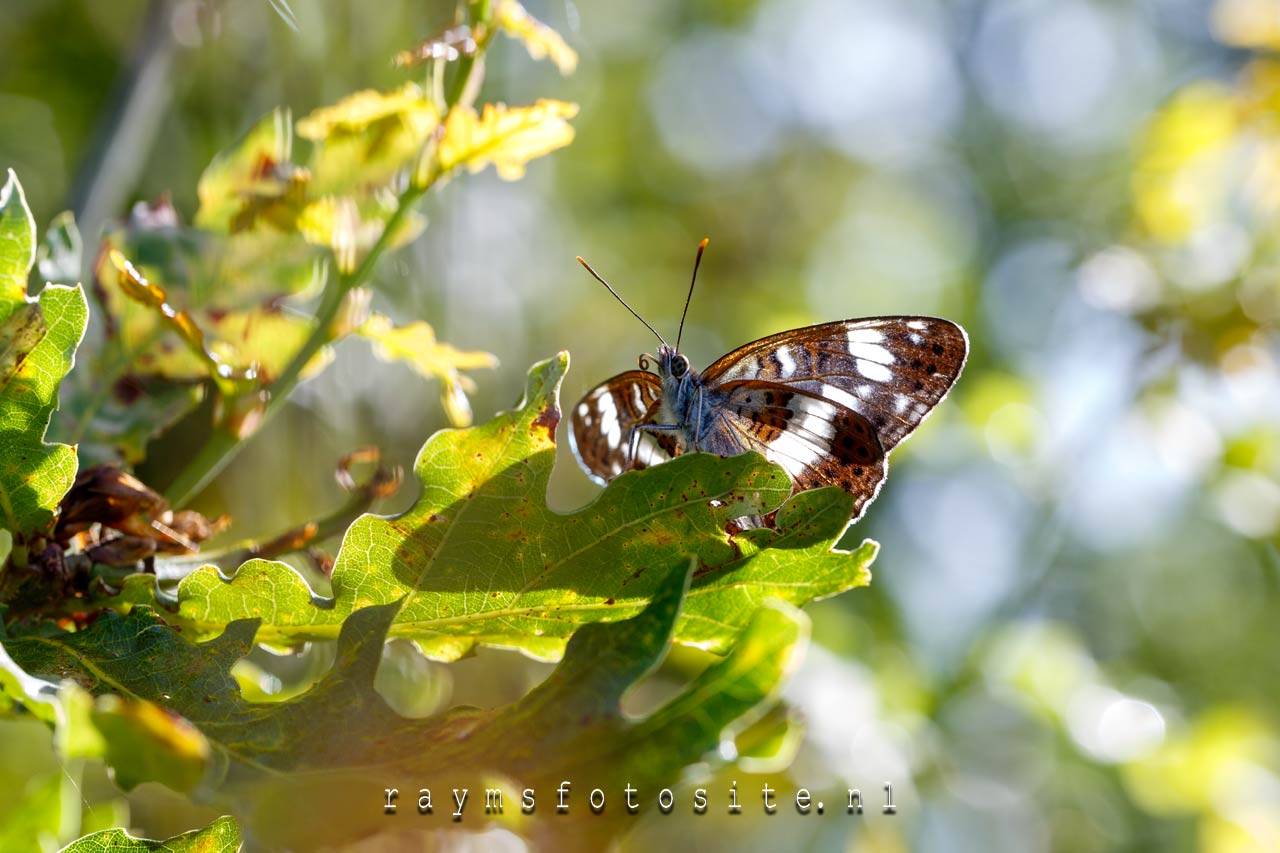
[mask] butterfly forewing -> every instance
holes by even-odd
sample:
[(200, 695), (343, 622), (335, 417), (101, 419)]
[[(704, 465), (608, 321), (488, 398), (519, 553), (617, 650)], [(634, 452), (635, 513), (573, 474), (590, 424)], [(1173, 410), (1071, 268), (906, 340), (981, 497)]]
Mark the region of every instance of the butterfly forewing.
[(675, 437), (644, 432), (639, 433), (636, 460), (628, 460), (629, 448), (628, 443), (633, 425), (653, 419), (660, 404), (661, 386), (658, 378), (649, 372), (634, 370), (615, 376), (588, 392), (574, 409), (570, 434), (571, 446), (580, 463), (596, 481), (603, 484), (632, 467), (647, 467), (667, 460), (679, 452)]
[(753, 342), (721, 358), (705, 371), (702, 378), (710, 389), (736, 380), (759, 380), (795, 388), (840, 405), (862, 416), (872, 425), (885, 454), (910, 434), (945, 395), (958, 376), (967, 355), (967, 338), (960, 326), (942, 319), (927, 317), (876, 317), (823, 324), (776, 334)]
[[(947, 394), (963, 367), (969, 343), (960, 326), (939, 318), (904, 316), (847, 320), (792, 330), (763, 338), (725, 355), (699, 376), (690, 374), (693, 386), (675, 383), (677, 399), (663, 401), (660, 377), (639, 370), (620, 374), (587, 394), (574, 412), (572, 437), (579, 460), (595, 479), (604, 483), (629, 467), (648, 467), (689, 449), (729, 455), (755, 449), (787, 470), (797, 491), (829, 485), (838, 485), (853, 496), (855, 519), (876, 495), (887, 473), (887, 456)], [(666, 432), (640, 430), (635, 462), (629, 460), (628, 436), (637, 424), (665, 425)], [(660, 414), (676, 412), (677, 424), (661, 424)]]

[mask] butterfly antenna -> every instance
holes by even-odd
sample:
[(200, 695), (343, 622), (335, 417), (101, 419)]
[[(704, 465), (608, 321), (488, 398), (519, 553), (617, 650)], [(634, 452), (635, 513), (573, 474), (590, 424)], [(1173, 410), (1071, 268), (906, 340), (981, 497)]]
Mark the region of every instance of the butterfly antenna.
[(667, 345), (665, 339), (646, 320), (627, 304), (623, 298), (612, 288), (610, 284), (593, 269), (581, 256), (577, 256), (576, 260), (598, 281), (607, 288), (610, 293), (631, 313), (651, 331), (659, 340), (663, 345)]
[(709, 242), (709, 238), (704, 238), (700, 243), (698, 247), (690, 286), (681, 319), (677, 338), (676, 351), (678, 352), (682, 335), (683, 327), (691, 299), (696, 279), (698, 268), (704, 252)]

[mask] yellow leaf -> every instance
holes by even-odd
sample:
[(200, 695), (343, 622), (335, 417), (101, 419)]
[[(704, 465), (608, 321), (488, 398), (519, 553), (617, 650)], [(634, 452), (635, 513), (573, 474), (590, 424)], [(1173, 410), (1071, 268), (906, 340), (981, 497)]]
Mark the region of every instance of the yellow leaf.
[(495, 22), (503, 32), (523, 42), (531, 57), (536, 61), (549, 57), (563, 75), (575, 71), (578, 60), (577, 54), (554, 29), (530, 15), (517, 0), (502, 0), (498, 6)]
[(310, 174), (291, 163), (291, 121), (288, 111), (277, 109), (265, 117), (231, 148), (217, 155), (201, 175), (197, 188), (200, 204), (194, 223), (201, 228), (232, 233), (250, 230), (260, 222), (266, 222), (281, 230), (291, 230), (305, 196)]
[[(339, 273), (351, 273), (366, 253), (380, 237), (387, 221), (397, 208), (394, 197), (388, 199), (377, 196), (359, 201), (347, 196), (326, 196), (308, 204), (299, 215), (298, 230), (309, 243), (331, 248)], [(421, 214), (412, 211), (401, 218), (399, 225), (391, 237), (389, 248), (395, 248), (410, 242), (419, 235), (427, 222)]]
[(345, 134), (358, 134), (379, 123), (390, 119), (403, 123), (416, 135), (425, 137), (436, 127), (439, 117), (437, 110), (417, 85), (410, 83), (396, 90), (384, 93), (373, 90), (365, 90), (351, 94), (333, 105), (317, 109), (299, 121), (297, 127), (299, 135), (309, 140), (325, 140)]
[(441, 168), (446, 171), (462, 166), (475, 173), (492, 163), (502, 179), (514, 180), (523, 176), (526, 165), (529, 161), (566, 145), (573, 140), (574, 132), (567, 120), (576, 115), (578, 108), (576, 104), (544, 99), (531, 106), (511, 108), (501, 104), (486, 104), (479, 116), (471, 107), (455, 107), (448, 114), (438, 153)]
[(313, 195), (343, 194), (381, 187), (411, 162), (439, 125), (440, 113), (417, 85), (409, 84), (390, 92), (364, 91), (353, 94), (333, 105), (316, 110), (298, 123), (298, 134), (316, 142), (310, 166), (314, 179), (312, 185)]
[[(158, 376), (178, 383), (212, 379), (226, 396), (236, 396), (268, 383), (281, 372), (312, 331), (314, 320), (272, 302), (236, 310), (206, 310), (194, 312), (175, 307), (164, 289), (151, 281), (119, 251), (109, 245), (95, 270), (121, 347), (129, 353), (131, 373), (138, 376)], [(306, 367), (303, 376), (311, 376), (326, 364), (331, 352), (323, 349)], [(183, 345), (175, 347), (165, 332), (175, 333)]]
[(439, 380), (441, 384), (441, 402), (451, 423), (457, 426), (467, 426), (471, 421), (471, 411), (466, 392), (474, 389), (474, 383), (459, 371), (497, 367), (497, 358), (488, 352), (459, 350), (451, 345), (437, 341), (434, 331), (430, 325), (420, 321), (397, 327), (386, 316), (374, 314), (358, 330), (358, 334), (371, 340), (376, 357), (388, 361), (402, 361), (422, 376)]
[(347, 197), (326, 196), (307, 205), (299, 216), (298, 228), (304, 239), (315, 245), (328, 246), (333, 251), (336, 265), (340, 273), (349, 273), (355, 270), (360, 219), (354, 200)]

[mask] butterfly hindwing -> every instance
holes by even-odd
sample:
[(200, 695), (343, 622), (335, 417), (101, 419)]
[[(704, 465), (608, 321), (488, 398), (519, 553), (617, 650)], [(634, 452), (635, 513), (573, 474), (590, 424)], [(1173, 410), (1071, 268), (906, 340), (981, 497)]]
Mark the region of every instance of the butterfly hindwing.
[(633, 426), (653, 420), (660, 405), (661, 386), (657, 377), (647, 371), (633, 370), (615, 376), (586, 393), (574, 409), (570, 431), (570, 440), (573, 451), (579, 462), (597, 482), (603, 484), (630, 468), (641, 468), (660, 463), (679, 453), (678, 441), (674, 435), (646, 432), (639, 433), (636, 460), (630, 460), (628, 443)]
[(699, 448), (716, 452), (740, 452), (746, 449), (756, 450), (786, 469), (797, 491), (831, 485), (839, 486), (855, 497), (853, 516), (859, 516), (865, 504), (874, 498), (886, 474), (885, 452), (870, 421), (855, 411), (796, 387), (759, 380), (727, 382), (708, 390), (707, 409), (715, 413), (715, 421), (706, 423), (704, 436), (699, 439)]
[[(575, 409), (571, 436), (580, 462), (597, 481), (605, 483), (629, 467), (648, 467), (689, 449), (729, 455), (754, 449), (786, 469), (797, 491), (833, 484), (853, 495), (855, 519), (876, 495), (887, 473), (887, 456), (947, 394), (964, 365), (969, 345), (964, 330), (952, 322), (932, 317), (900, 316), (846, 320), (792, 330), (757, 340), (722, 357), (700, 375), (688, 369), (687, 359), (664, 342), (658, 353), (659, 377), (641, 370), (620, 374), (587, 394)], [(640, 431), (635, 462), (629, 460), (628, 438), (634, 427), (646, 424), (666, 426), (667, 431)], [(671, 399), (663, 399), (665, 381)]]
[(966, 334), (958, 325), (939, 318), (906, 316), (869, 318), (833, 322), (780, 333), (750, 343), (722, 357), (704, 372), (703, 379), (709, 388), (739, 380), (755, 379), (792, 387), (843, 406), (871, 422), (885, 454), (912, 432), (949, 390), (963, 367), (968, 347)]

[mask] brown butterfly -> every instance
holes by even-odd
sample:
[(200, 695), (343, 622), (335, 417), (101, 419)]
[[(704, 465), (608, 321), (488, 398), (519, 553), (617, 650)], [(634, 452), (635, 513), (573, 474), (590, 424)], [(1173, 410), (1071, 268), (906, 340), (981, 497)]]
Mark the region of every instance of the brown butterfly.
[(671, 346), (579, 256), (578, 261), (659, 338), (658, 355), (641, 354), (638, 369), (619, 374), (590, 390), (573, 409), (570, 443), (581, 466), (601, 485), (627, 470), (649, 467), (688, 452), (700, 451), (728, 455), (754, 450), (785, 468), (797, 491), (835, 484), (854, 496), (853, 519), (875, 498), (887, 473), (887, 454), (916, 428), (953, 386), (967, 358), (968, 342), (964, 329), (949, 320), (920, 316), (888, 316), (836, 321), (778, 333), (737, 348), (699, 374), (679, 350), (680, 337), (706, 241), (701, 242), (675, 348)]

